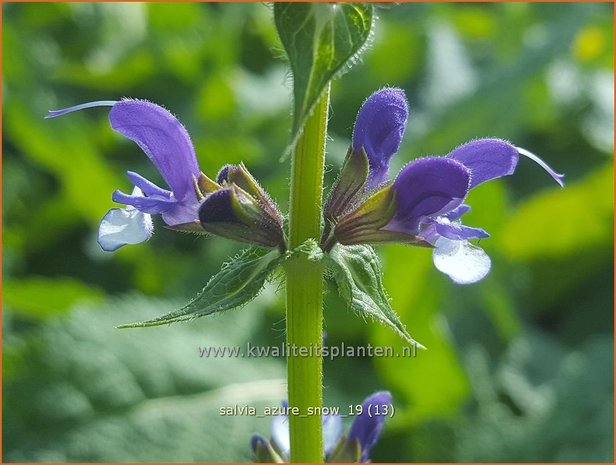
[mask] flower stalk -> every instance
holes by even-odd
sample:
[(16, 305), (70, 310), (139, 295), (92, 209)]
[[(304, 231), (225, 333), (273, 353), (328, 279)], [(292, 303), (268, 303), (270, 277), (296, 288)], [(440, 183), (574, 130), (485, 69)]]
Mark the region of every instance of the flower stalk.
[[(321, 233), (321, 213), (325, 152), (329, 99), (329, 85), (307, 120), (303, 133), (297, 143), (292, 162), (291, 186), (289, 220), (289, 248), (293, 250), (309, 239), (319, 240)], [(288, 399), (290, 407), (298, 407), (301, 415), (289, 415), (291, 462), (309, 462), (318, 463), (323, 462), (322, 421), (319, 415), (307, 415), (309, 407), (322, 407), (322, 358), (315, 356), (306, 357), (288, 356)], [(316, 347), (322, 345), (323, 291), (323, 263), (309, 260), (307, 255), (300, 254), (286, 263), (286, 326), (287, 344), (298, 347)]]

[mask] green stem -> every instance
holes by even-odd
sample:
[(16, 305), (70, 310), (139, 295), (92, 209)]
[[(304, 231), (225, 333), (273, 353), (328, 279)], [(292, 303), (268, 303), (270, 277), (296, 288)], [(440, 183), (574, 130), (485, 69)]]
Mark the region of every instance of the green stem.
[[(320, 415), (309, 415), (309, 408), (322, 407), (322, 358), (313, 354), (322, 344), (323, 292), (323, 263), (309, 261), (307, 255), (303, 254), (288, 261), (286, 268), (286, 324), (287, 342), (291, 351), (288, 358), (288, 396), (289, 406), (299, 408), (300, 415), (289, 414), (291, 457), (292, 462), (317, 462), (323, 462), (322, 427)], [(329, 85), (306, 123), (303, 133), (299, 139), (293, 156), (289, 224), (289, 248), (292, 250), (311, 238), (318, 242), (321, 234), (321, 212), (325, 150), (329, 100)], [(311, 356), (301, 356), (303, 350), (312, 351)]]

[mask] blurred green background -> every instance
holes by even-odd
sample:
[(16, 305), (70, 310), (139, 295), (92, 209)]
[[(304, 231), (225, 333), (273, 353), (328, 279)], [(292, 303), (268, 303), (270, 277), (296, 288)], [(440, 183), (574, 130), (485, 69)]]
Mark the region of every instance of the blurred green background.
[[(253, 344), (277, 345), (285, 341), (281, 283), (271, 284), (256, 301), (241, 310), (168, 327), (119, 331), (113, 325), (157, 316), (186, 302), (240, 245), (220, 238), (200, 238), (167, 231), (158, 218), (156, 233), (150, 242), (108, 254), (99, 250), (95, 240), (98, 221), (110, 207), (114, 188), (131, 189), (123, 171), (134, 170), (157, 182), (162, 180), (136, 145), (110, 130), (106, 109), (89, 110), (54, 120), (42, 120), (45, 111), (88, 101), (118, 99), (124, 96), (149, 99), (170, 109), (190, 130), (202, 170), (212, 177), (222, 164), (244, 162), (286, 211), (290, 162), (279, 163), (290, 132), (290, 79), (267, 4), (62, 4), (3, 4), (3, 461), (251, 461), (249, 438), (253, 430), (269, 436), (269, 419), (219, 416), (220, 405), (277, 405), (286, 390), (283, 359), (200, 359), (198, 346)], [(396, 410), (372, 456), (373, 461), (613, 461), (613, 6), (608, 4), (409, 4), (376, 6), (378, 18), (370, 46), (352, 70), (333, 84), (327, 181), (330, 185), (348, 148), (354, 117), (364, 98), (384, 84), (405, 88), (411, 106), (410, 124), (392, 171), (418, 156), (444, 153), (473, 137), (504, 137), (538, 154), (567, 177), (563, 191), (537, 166), (523, 158), (515, 176), (475, 188), (468, 201), (474, 208), (464, 223), (485, 228), (493, 235), (480, 243), (493, 259), (493, 271), (481, 284), (457, 287), (432, 267), (430, 251), (397, 245), (379, 247), (391, 301), (413, 336), (429, 348), (412, 359), (338, 359), (325, 361), (325, 405), (354, 405), (376, 389), (391, 390)], [(393, 331), (352, 315), (330, 287), (325, 315), (328, 343), (402, 345)]]

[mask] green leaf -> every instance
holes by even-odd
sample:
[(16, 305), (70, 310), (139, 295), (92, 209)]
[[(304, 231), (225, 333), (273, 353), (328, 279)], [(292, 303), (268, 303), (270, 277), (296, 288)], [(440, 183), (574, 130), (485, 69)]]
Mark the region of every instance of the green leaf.
[(382, 273), (378, 257), (372, 248), (366, 245), (358, 245), (346, 246), (338, 245), (333, 248), (328, 256), (328, 262), (333, 270), (336, 283), (341, 297), (350, 305), (351, 309), (360, 315), (375, 319), (391, 328), (401, 337), (410, 344), (422, 348), (426, 348), (412, 338), (389, 303), (389, 299), (385, 291), (381, 277)]
[(219, 272), (211, 278), (205, 287), (198, 296), (181, 309), (147, 321), (119, 325), (118, 328), (130, 328), (156, 326), (190, 320), (242, 306), (256, 297), (261, 290), (270, 274), (274, 269), (285, 257), (276, 250), (269, 251), (258, 248), (250, 248), (245, 250), (229, 262), (225, 264)]
[(274, 14), (277, 30), (289, 60), (294, 79), (294, 119), (292, 131), (292, 146), (297, 139), (307, 117), (330, 81), (351, 63), (367, 41), (373, 22), (373, 6), (363, 4), (339, 3), (332, 4), (322, 3), (274, 3)]

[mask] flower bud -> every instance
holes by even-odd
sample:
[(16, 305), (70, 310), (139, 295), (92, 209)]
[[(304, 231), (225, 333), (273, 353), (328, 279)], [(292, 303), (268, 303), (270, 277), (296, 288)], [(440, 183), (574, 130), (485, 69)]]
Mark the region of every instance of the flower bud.
[(388, 391), (379, 391), (368, 397), (362, 404), (362, 409), (361, 414), (356, 417), (349, 432), (348, 441), (352, 444), (359, 443), (361, 448), (361, 456), (360, 461), (365, 462), (369, 460), (369, 454), (372, 448), (377, 442), (383, 428), (385, 420), (387, 417), (387, 413), (391, 407), (392, 397)]
[(219, 171), (216, 177), (216, 182), (221, 185), (225, 184), (223, 183), (228, 183), (228, 174), (229, 168), (234, 165), (228, 164), (222, 167)]
[(246, 191), (234, 183), (213, 193), (206, 198), (199, 209), (199, 220), (203, 229), (208, 232), (221, 236), (241, 241), (269, 247), (284, 247), (284, 240), (282, 226), (277, 217), (272, 217), (264, 206)]
[(266, 212), (282, 227), (283, 221), (282, 216), (274, 203), (269, 196), (259, 184), (255, 178), (250, 173), (242, 162), (238, 165), (225, 165), (219, 172), (217, 176), (217, 182), (222, 185), (229, 185), (234, 184), (238, 186), (258, 201)]
[(384, 88), (372, 94), (364, 103), (358, 113), (353, 132), (352, 147), (354, 152), (359, 153), (363, 148), (369, 160), (370, 170), (367, 187), (370, 189), (378, 186), (387, 179), (390, 158), (397, 152), (406, 128), (408, 116), (408, 105), (405, 94), (401, 89), (393, 88)]

